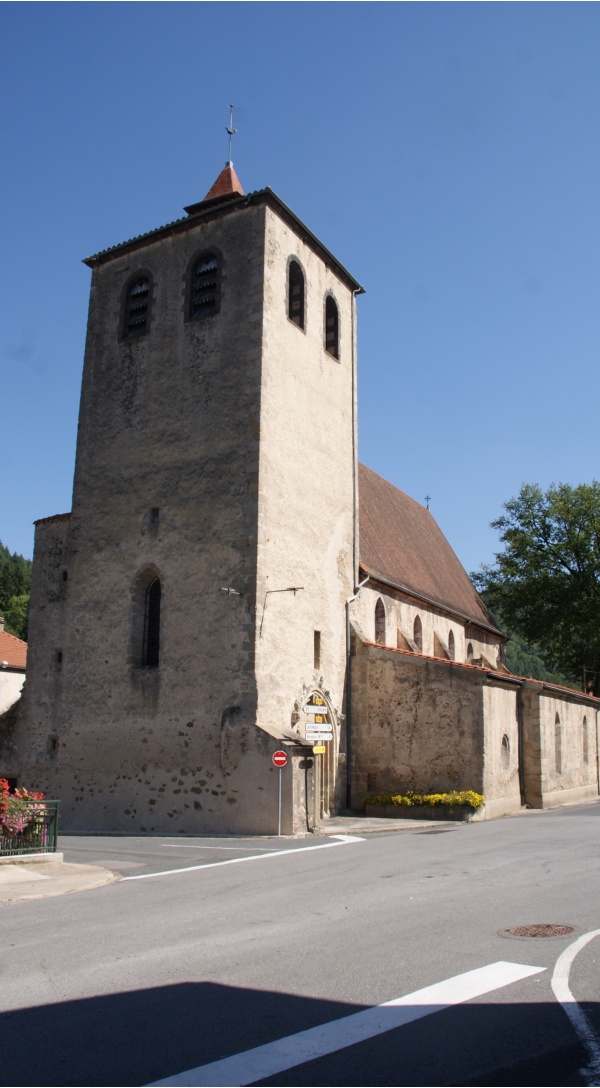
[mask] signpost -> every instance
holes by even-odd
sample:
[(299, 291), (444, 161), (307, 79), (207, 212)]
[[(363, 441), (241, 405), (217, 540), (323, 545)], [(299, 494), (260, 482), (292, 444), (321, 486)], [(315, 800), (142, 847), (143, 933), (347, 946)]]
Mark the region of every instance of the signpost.
[(278, 836), (281, 836), (281, 809), (282, 789), (281, 774), (282, 768), (288, 763), (288, 757), (286, 752), (282, 750), (278, 750), (272, 754), (272, 763), (279, 769), (278, 796)]

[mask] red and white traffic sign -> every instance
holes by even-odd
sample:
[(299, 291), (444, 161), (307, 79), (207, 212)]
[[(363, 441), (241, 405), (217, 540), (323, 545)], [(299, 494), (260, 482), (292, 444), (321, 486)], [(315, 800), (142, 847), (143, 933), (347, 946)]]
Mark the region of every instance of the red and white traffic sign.
[(277, 767), (283, 767), (287, 764), (288, 758), (286, 752), (282, 750), (278, 750), (272, 754), (272, 760), (273, 764)]

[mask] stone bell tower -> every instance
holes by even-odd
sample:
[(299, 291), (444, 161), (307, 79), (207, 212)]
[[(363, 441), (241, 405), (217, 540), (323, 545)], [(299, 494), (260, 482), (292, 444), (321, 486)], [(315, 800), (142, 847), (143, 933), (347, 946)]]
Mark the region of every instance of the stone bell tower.
[(179, 832), (273, 832), (275, 775), (270, 758), (275, 747), (286, 745), (291, 757), (284, 778), (283, 831), (307, 827), (306, 740), (301, 733), (302, 705), (321, 692), (334, 728), (325, 763), (322, 807), (333, 809), (342, 795), (344, 767), (345, 600), (353, 591), (355, 576), (355, 297), (361, 287), (269, 188), (245, 196), (230, 161), (202, 201), (186, 207), (186, 217), (86, 258), (92, 279), (71, 512), (37, 522), (27, 688), (10, 760), (20, 779), (61, 799), (65, 829)]

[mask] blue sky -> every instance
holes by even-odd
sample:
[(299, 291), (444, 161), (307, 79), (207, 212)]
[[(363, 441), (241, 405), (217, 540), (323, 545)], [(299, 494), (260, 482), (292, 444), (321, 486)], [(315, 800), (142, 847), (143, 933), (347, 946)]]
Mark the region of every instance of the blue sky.
[(593, 3), (81, 3), (2, 3), (0, 46), (2, 172), (0, 176), (2, 231), (0, 351), (4, 478), (0, 506), (0, 540), (12, 550), (32, 555), (34, 519), (69, 510), (90, 275), (82, 257), (179, 217), (183, 206), (202, 198), (227, 158), (228, 102), (236, 103), (234, 163), (246, 192), (270, 185), (367, 289), (359, 304), (359, 447), (361, 460), (419, 501), (430, 494), (432, 512), (468, 571), (493, 560), (499, 537), (488, 525), (524, 482), (586, 482), (598, 475), (595, 409), (598, 400), (600, 340), (598, 209), (600, 186), (600, 5)]

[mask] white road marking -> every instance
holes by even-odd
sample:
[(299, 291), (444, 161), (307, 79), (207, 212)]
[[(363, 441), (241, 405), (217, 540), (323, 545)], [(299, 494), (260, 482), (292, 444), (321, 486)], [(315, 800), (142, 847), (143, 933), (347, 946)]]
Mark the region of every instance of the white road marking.
[(575, 999), (569, 987), (569, 975), (572, 964), (579, 951), (600, 934), (600, 928), (583, 935), (567, 947), (557, 960), (553, 973), (551, 985), (554, 993), (584, 1045), (589, 1057), (589, 1068), (583, 1071), (589, 1085), (600, 1085), (600, 1041), (585, 1013)]
[(330, 841), (321, 844), (270, 852), (230, 859), (213, 863), (208, 863), (157, 872), (124, 877), (120, 883), (127, 881), (148, 879), (169, 876), (199, 870), (225, 866), (257, 860), (266, 860), (272, 858), (341, 846), (366, 841), (362, 838), (355, 836), (342, 834), (330, 837), (339, 840), (335, 842)]
[(232, 1086), (246, 1086), (304, 1063), (330, 1054), (430, 1015), (542, 972), (545, 968), (500, 961), (445, 980), (394, 1000), (209, 1064), (154, 1082), (154, 1086), (188, 1086), (192, 1088)]

